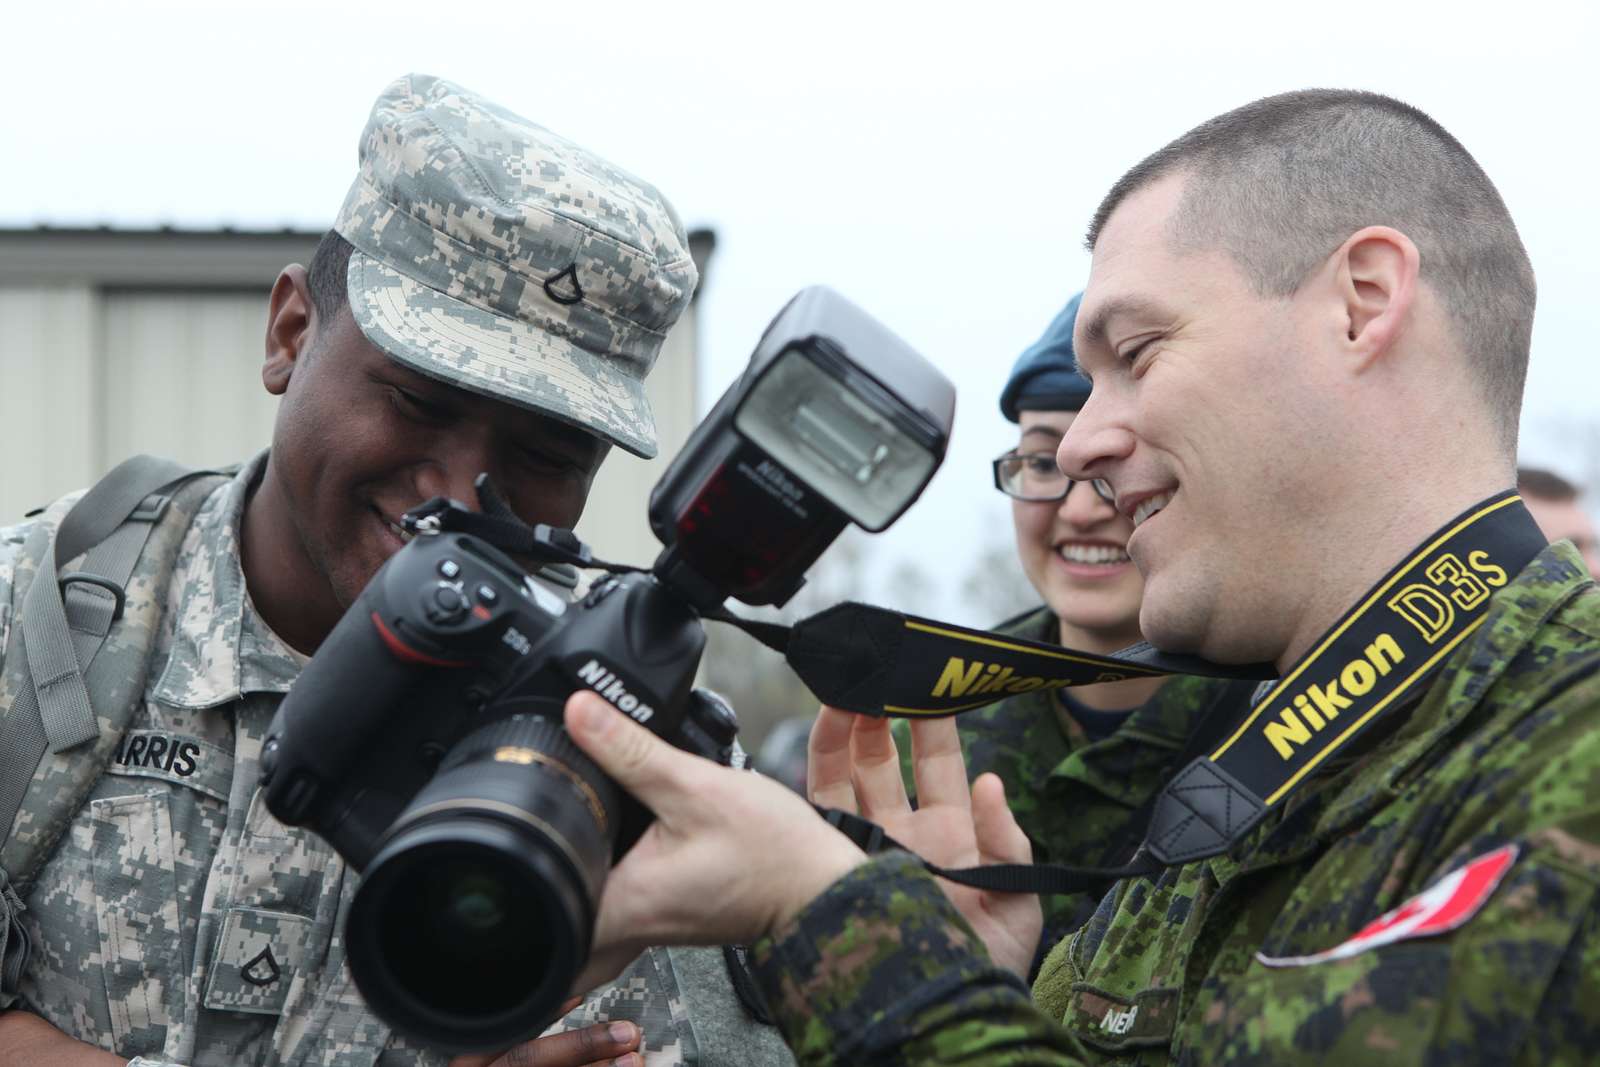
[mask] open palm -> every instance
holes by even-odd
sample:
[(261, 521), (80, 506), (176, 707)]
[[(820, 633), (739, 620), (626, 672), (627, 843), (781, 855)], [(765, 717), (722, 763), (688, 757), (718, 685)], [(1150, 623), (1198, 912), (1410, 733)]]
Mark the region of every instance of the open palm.
[[(1006, 806), (1003, 787), (997, 776), (985, 773), (969, 788), (957, 731), (952, 719), (914, 720), (911, 725), (913, 763), (919, 806), (913, 810), (904, 785), (898, 753), (888, 721), (823, 707), (812, 730), (808, 757), (808, 794), (814, 803), (855, 813), (880, 825), (889, 836), (935, 865), (950, 868), (990, 863), (1031, 863), (1031, 845)], [(1042, 931), (1042, 911), (1035, 895), (979, 890), (940, 880), (945, 893), (985, 943), (994, 961), (1026, 978)]]

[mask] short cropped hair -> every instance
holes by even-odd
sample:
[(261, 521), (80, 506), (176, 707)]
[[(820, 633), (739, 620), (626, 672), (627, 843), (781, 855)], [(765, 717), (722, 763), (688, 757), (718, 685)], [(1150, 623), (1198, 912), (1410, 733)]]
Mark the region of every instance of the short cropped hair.
[(1112, 212), (1134, 191), (1171, 173), (1189, 177), (1171, 232), (1180, 248), (1225, 250), (1239, 265), (1259, 295), (1287, 297), (1354, 232), (1368, 225), (1387, 225), (1407, 235), (1420, 251), (1421, 277), (1440, 300), (1473, 370), (1504, 445), (1514, 450), (1536, 301), (1532, 265), (1501, 197), (1476, 161), (1452, 135), (1420, 109), (1369, 91), (1310, 89), (1264, 98), (1203, 123), (1137, 164), (1115, 184), (1096, 212), (1086, 238), (1091, 252)]
[(1565, 502), (1577, 499), (1580, 494), (1579, 488), (1561, 476), (1551, 471), (1539, 468), (1519, 467), (1517, 471), (1517, 488), (1521, 495), (1554, 502)]
[(320, 240), (308, 269), (308, 288), (319, 319), (325, 323), (332, 319), (348, 302), (346, 275), (353, 246), (334, 230), (330, 229)]

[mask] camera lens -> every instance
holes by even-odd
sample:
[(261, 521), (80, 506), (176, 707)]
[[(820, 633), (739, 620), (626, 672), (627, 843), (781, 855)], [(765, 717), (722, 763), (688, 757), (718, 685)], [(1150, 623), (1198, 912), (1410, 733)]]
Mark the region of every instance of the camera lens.
[(540, 714), (517, 714), (482, 727), (451, 749), (440, 770), (396, 822), (363, 877), (346, 925), (352, 974), (370, 1007), (396, 1028), (452, 1052), (506, 1047), (542, 1032), (555, 1015), (587, 957), (596, 904), (616, 839), (617, 788), (570, 742), (559, 722)]
[(508, 899), (504, 883), (485, 872), (473, 872), (455, 880), (447, 895), (447, 916), (464, 936), (473, 936), (500, 931), (506, 923)]

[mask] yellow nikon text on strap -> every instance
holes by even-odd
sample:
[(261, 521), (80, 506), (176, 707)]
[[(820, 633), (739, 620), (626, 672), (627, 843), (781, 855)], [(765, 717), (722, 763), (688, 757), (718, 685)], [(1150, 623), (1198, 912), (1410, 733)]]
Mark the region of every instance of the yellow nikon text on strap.
[[(1548, 544), (1514, 491), (1485, 500), (1446, 524), (1377, 583), (1261, 698), (1234, 728), (1205, 735), (1225, 738), (1216, 749), (1191, 761), (1158, 796), (1141, 852), (1123, 869), (1035, 868), (1008, 864), (936, 873), (967, 885), (1016, 891), (1071, 892), (1100, 880), (1142, 873), (1224, 852), (1320, 765), (1355, 741), (1387, 712), (1405, 707), (1426, 692), (1426, 682), (1450, 654), (1487, 620), (1491, 597)], [(1128, 677), (1179, 673), (1242, 678), (1271, 677), (1272, 665), (1220, 666), (1192, 657), (1163, 654), (1145, 644), (1102, 656), (912, 618), (851, 603), (797, 624), (788, 650), (791, 664), (824, 701), (851, 710), (904, 717), (953, 714), (1019, 692)]]
[(1431, 675), (1464, 640), (1487, 620), (1491, 594), (1531, 561), (1547, 543), (1516, 494), (1507, 491), (1459, 515), (1391, 571), (1336, 624), (1254, 707), (1235, 731), (1216, 750), (1186, 767), (1160, 796), (1145, 845), (1161, 862), (1176, 863), (1221, 852), (1329, 758), (1346, 747), (1383, 715), (1422, 694)]
[(1490, 595), (1530, 560), (1545, 543), (1516, 494), (1502, 494), (1453, 521), (1386, 576), (1257, 704), (1245, 721), (1209, 758), (1234, 774), (1269, 806), (1278, 802), (1292, 786), (1428, 676), (1484, 619)]

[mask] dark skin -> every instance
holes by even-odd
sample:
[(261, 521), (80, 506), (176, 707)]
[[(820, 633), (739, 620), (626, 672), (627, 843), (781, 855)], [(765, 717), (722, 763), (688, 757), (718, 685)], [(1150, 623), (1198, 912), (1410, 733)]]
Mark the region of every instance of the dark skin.
[(245, 512), (242, 545), (245, 577), (254, 604), (270, 627), (298, 651), (312, 653), (380, 566), (403, 543), (391, 527), (410, 508), (436, 495), (476, 505), (473, 479), (485, 470), (523, 520), (571, 528), (581, 515), (592, 478), (609, 447), (597, 438), (553, 419), (431, 379), (393, 360), (361, 333), (347, 306), (323, 323), (311, 299), (304, 269), (294, 264), (279, 275), (270, 300), (263, 382), (268, 392), (281, 397), (270, 458)]
[[(594, 475), (609, 446), (598, 438), (553, 419), (437, 381), (400, 365), (364, 337), (346, 305), (325, 321), (316, 312), (303, 266), (291, 265), (280, 274), (271, 293), (262, 379), (268, 392), (281, 397), (269, 461), (245, 509), (241, 545), (246, 586), (257, 610), (272, 630), (300, 652), (313, 653), (376, 571), (404, 542), (389, 526), (407, 510), (436, 495), (477, 506), (474, 478), (486, 470), (517, 514), (526, 521), (571, 528), (580, 517)], [(642, 1067), (642, 1034), (632, 1022), (615, 1022), (528, 1041), (503, 1053), (462, 1055), (451, 1061), (452, 1067), (594, 1067), (608, 1063)], [(36, 1015), (10, 1010), (0, 1014), (0, 1067), (96, 1067), (123, 1064), (125, 1059), (67, 1036)]]

